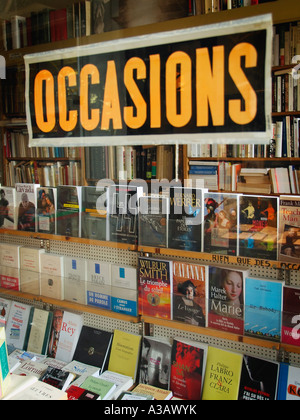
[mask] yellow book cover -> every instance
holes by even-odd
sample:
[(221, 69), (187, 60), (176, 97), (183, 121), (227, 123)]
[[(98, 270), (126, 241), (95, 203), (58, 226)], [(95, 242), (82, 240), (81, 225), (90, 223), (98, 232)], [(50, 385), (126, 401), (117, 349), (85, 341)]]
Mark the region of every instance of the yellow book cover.
[(114, 333), (108, 370), (111, 371), (122, 374), (123, 375), (132, 377), (135, 383), (136, 378), (138, 362), (139, 362), (139, 357), (141, 341), (141, 336), (129, 333), (124, 332), (119, 330), (115, 330)]
[(4, 396), (8, 389), (10, 382), (9, 366), (7, 349), (6, 340), (5, 328), (4, 327), (0, 327), (0, 399)]
[(209, 347), (208, 352), (204, 385), (202, 399), (205, 400), (237, 400), (238, 398), (242, 362), (243, 356), (239, 354), (217, 348)]
[(155, 400), (169, 400), (171, 399), (173, 394), (172, 391), (163, 389), (153, 386), (146, 384), (138, 384), (133, 391), (133, 393), (136, 393), (150, 396), (154, 397)]

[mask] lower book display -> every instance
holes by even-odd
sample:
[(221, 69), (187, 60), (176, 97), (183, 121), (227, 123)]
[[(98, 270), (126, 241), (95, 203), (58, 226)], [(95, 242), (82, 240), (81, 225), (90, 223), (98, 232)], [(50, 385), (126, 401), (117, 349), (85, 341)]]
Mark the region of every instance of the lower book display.
[[(1, 399), (6, 400), (124, 400), (138, 401), (153, 400), (159, 401), (178, 400), (194, 401), (207, 400), (299, 400), (300, 368), (295, 366), (210, 346), (204, 343), (175, 336), (168, 339), (160, 337), (142, 336), (119, 330), (109, 332), (80, 324), (77, 314), (56, 312), (52, 317), (53, 321), (49, 330), (47, 351), (42, 354), (28, 351), (28, 343), (17, 349), (11, 345), (11, 330), (2, 326), (0, 347)], [(65, 353), (59, 353), (63, 347)]]

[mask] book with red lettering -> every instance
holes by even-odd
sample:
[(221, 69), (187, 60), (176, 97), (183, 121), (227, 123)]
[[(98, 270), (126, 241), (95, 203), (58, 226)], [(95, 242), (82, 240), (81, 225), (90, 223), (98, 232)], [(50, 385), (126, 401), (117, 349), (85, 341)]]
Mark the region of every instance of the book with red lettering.
[(288, 344), (296, 346), (300, 346), (300, 288), (287, 286), (283, 286), (283, 303), (282, 322), (282, 326), (281, 339), (282, 343)]
[(208, 302), (208, 327), (241, 335), (244, 333), (244, 318), (245, 308), (244, 301), (245, 279), (248, 274), (248, 270), (243, 270), (233, 269), (226, 266), (209, 266), (209, 277), (207, 294)]
[(97, 394), (93, 392), (89, 391), (74, 385), (72, 385), (68, 388), (67, 392), (68, 396), (68, 400), (101, 400), (101, 397)]
[(175, 397), (187, 400), (200, 400), (201, 398), (205, 371), (208, 347), (204, 344), (182, 338), (174, 338), (173, 343), (171, 357), (171, 366), (170, 389)]
[(73, 356), (76, 348), (81, 331), (83, 324), (83, 316), (65, 311), (64, 311), (61, 323), (61, 328), (57, 348), (56, 354), (55, 358), (64, 362), (69, 363), (73, 360)]
[(142, 315), (147, 316), (171, 320), (172, 318), (172, 300), (173, 278), (173, 261), (155, 259), (153, 258), (139, 257), (138, 276), (139, 310)]

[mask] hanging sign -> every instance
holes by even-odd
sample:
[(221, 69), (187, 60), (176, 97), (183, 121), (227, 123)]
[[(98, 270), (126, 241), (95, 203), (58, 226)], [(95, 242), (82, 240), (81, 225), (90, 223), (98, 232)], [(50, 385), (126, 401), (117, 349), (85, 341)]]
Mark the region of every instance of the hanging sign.
[(270, 14), (219, 24), (148, 35), (25, 56), (26, 72), (26, 108), (30, 142), (30, 146), (70, 146), (171, 144), (214, 143), (267, 144), (271, 138), (271, 74), (272, 18)]

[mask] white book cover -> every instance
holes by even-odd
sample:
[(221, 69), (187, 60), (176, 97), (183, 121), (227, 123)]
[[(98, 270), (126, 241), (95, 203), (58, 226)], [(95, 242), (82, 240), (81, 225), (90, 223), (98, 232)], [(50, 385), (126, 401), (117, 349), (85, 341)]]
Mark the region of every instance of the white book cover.
[(64, 256), (64, 300), (75, 302), (81, 304), (86, 304), (86, 267), (87, 263), (86, 260), (80, 258)]
[(16, 193), (15, 188), (11, 187), (3, 187), (3, 185), (0, 189), (0, 228), (15, 230), (17, 229), (16, 206)]
[(123, 288), (115, 287), (111, 287), (111, 304), (113, 312), (122, 313), (126, 315), (134, 316), (138, 316), (138, 294), (137, 290)]
[(91, 376), (99, 372), (99, 367), (88, 365), (84, 363), (73, 360), (73, 361), (69, 363), (62, 368), (63, 371), (67, 371), (76, 374), (77, 376), (88, 375), (86, 376)]
[(37, 206), (36, 193), (37, 188), (41, 185), (37, 184), (21, 183), (16, 183), (15, 186), (16, 192), (16, 196), (17, 216), (18, 220), (17, 229), (23, 231), (36, 232), (36, 210)]
[(40, 272), (40, 260), (41, 254), (45, 253), (44, 249), (35, 248), (31, 247), (21, 247), (20, 250), (20, 268), (23, 270), (38, 272)]
[(12, 302), (12, 303), (8, 319), (6, 328), (7, 344), (15, 348), (19, 349), (23, 349), (24, 346), (24, 342), (27, 330), (29, 317), (30, 314), (31, 306), (17, 302)]
[(111, 310), (111, 264), (109, 263), (93, 260), (87, 260), (87, 304), (91, 306), (95, 306), (107, 310)]
[(65, 311), (63, 317), (60, 335), (57, 350), (56, 356), (55, 358), (69, 363), (73, 360), (73, 356), (76, 348), (83, 324), (83, 316)]
[(12, 244), (1, 243), (0, 246), (0, 265), (8, 267), (20, 269), (20, 250), (21, 246)]
[(112, 287), (117, 287), (129, 289), (133, 290), (137, 290), (137, 269), (134, 267), (112, 264), (111, 271), (111, 283)]
[(64, 275), (64, 269), (63, 256), (61, 255), (46, 253), (42, 254), (41, 255), (41, 273), (56, 276), (63, 277)]
[[(100, 378), (113, 383), (116, 385), (116, 389), (114, 393), (112, 394), (111, 398), (112, 400), (116, 400), (122, 392), (129, 390), (133, 385), (133, 378), (129, 376), (124, 375), (111, 371), (106, 371), (104, 372), (99, 376)], [(98, 377), (96, 373), (92, 376)]]
[(32, 271), (24, 270), (20, 270), (20, 291), (24, 293), (28, 293), (36, 295), (40, 295), (40, 274), (41, 273)]
[(60, 300), (64, 300), (64, 278), (60, 276), (57, 276), (45, 273), (41, 273), (40, 276), (40, 292), (42, 296), (44, 296), (55, 299)]

